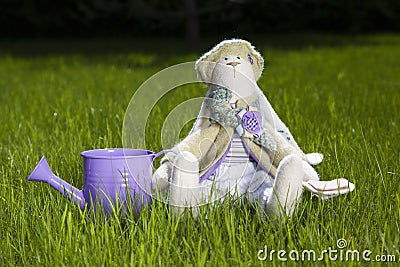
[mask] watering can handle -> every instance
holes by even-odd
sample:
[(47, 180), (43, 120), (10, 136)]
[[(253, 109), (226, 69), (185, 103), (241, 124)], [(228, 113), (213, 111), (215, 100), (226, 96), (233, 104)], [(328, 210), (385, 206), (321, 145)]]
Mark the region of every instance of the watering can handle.
[(160, 155), (170, 152), (177, 154), (176, 152), (170, 149), (165, 149), (167, 150), (161, 150), (160, 152), (156, 153), (153, 159), (153, 160), (160, 156)]

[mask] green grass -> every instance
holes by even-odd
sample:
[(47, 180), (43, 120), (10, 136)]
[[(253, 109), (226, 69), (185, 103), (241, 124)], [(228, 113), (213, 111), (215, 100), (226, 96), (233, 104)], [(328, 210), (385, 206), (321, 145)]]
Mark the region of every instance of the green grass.
[[(277, 266), (282, 264), (275, 253), (274, 261), (258, 261), (257, 252), (267, 246), (269, 250), (314, 250), (318, 253), (329, 248), (335, 249), (337, 239), (344, 238), (348, 243), (347, 249), (372, 252), (371, 258), (381, 254), (393, 254), (400, 261), (400, 196), (398, 192), (400, 175), (400, 37), (393, 35), (361, 36), (328, 36), (292, 35), (264, 37), (251, 39), (266, 58), (266, 68), (259, 84), (282, 119), (290, 128), (298, 142), (306, 152), (318, 151), (325, 155), (324, 162), (315, 168), (325, 180), (346, 177), (357, 185), (353, 193), (323, 202), (312, 198), (306, 191), (295, 218), (281, 223), (269, 218), (263, 218), (249, 205), (234, 205), (229, 202), (209, 210), (203, 209), (198, 222), (186, 215), (179, 224), (171, 215), (166, 205), (158, 201), (143, 210), (138, 218), (113, 216), (106, 221), (102, 215), (94, 216), (87, 211), (83, 212), (46, 184), (29, 183), (25, 180), (43, 154), (55, 173), (80, 189), (83, 185), (80, 152), (89, 149), (121, 146), (121, 131), (125, 110), (135, 90), (150, 76), (170, 65), (195, 59), (218, 40), (204, 41), (198, 55), (181, 52), (180, 43), (173, 40), (118, 40), (8, 41), (0, 44), (0, 175), (0, 264), (6, 266), (127, 266), (131, 265), (166, 266), (170, 265), (191, 266)], [(174, 101), (202, 95), (206, 90), (194, 86), (192, 90), (174, 92)], [(370, 265), (366, 262), (328, 261), (327, 257), (319, 265)], [(161, 150), (157, 134), (152, 134), (149, 141), (151, 150)], [(152, 121), (155, 125), (163, 123), (160, 119)], [(299, 265), (314, 265), (309, 260)], [(165, 100), (160, 105), (173, 105)]]

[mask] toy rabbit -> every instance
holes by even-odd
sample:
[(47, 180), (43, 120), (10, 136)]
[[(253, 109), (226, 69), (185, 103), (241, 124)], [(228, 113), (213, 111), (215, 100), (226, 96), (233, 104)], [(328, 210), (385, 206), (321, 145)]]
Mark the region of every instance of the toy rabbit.
[(197, 207), (202, 204), (224, 198), (228, 194), (233, 196), (246, 198), (250, 201), (258, 201), (266, 214), (275, 214), (279, 216), (292, 216), (298, 203), (304, 186), (315, 194), (326, 197), (334, 196), (352, 191), (355, 187), (345, 179), (334, 180), (329, 183), (319, 181), (319, 176), (312, 166), (322, 161), (322, 154), (317, 153), (305, 154), (299, 147), (286, 125), (282, 122), (257, 84), (263, 70), (264, 61), (262, 57), (248, 41), (237, 39), (223, 41), (199, 58), (195, 65), (198, 78), (209, 86), (208, 90), (197, 119), (188, 136), (173, 148), (174, 153), (168, 153), (161, 161), (161, 165), (153, 175), (153, 182), (158, 190), (170, 190), (169, 202), (174, 211), (179, 213), (186, 207), (192, 207), (195, 217), (198, 212)]

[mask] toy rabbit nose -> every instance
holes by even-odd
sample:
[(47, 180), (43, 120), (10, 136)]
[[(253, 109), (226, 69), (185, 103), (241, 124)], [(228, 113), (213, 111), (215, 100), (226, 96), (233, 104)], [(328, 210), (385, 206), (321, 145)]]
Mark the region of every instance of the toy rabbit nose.
[(241, 63), (239, 62), (231, 62), (227, 63), (227, 65), (231, 65), (231, 66), (235, 67)]

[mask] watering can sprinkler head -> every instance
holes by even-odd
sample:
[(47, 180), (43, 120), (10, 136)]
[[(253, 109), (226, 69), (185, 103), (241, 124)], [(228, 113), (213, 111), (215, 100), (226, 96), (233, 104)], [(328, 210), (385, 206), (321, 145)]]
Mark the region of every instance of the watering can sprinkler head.
[(60, 178), (53, 173), (45, 157), (43, 156), (27, 179), (27, 181), (34, 181), (47, 183), (62, 194), (64, 196), (73, 199), (71, 200), (83, 210), (86, 202), (82, 190), (80, 190), (71, 185)]

